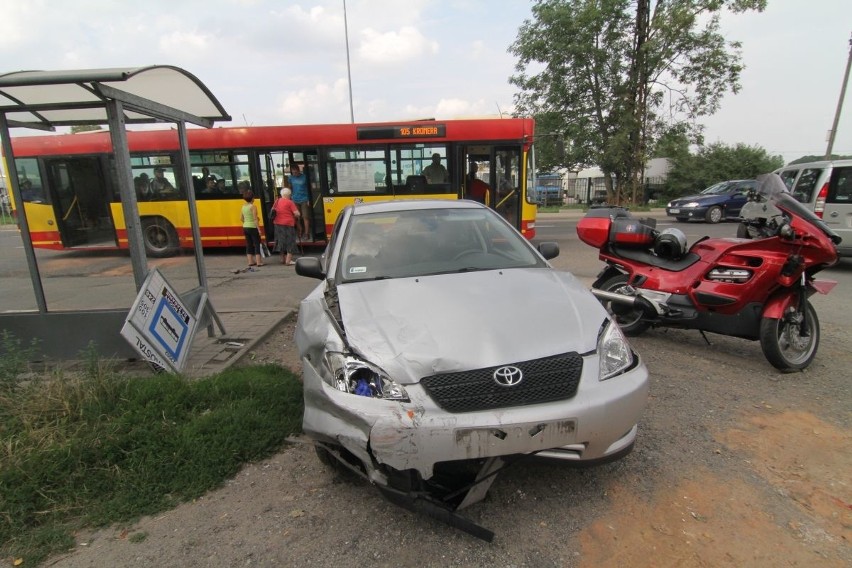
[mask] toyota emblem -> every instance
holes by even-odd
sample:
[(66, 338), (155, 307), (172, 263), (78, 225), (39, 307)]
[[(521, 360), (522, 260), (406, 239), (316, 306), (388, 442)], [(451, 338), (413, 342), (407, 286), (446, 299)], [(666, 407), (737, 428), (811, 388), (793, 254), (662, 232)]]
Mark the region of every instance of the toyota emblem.
[(523, 373), (518, 367), (512, 366), (504, 366), (495, 370), (492, 376), (494, 380), (498, 385), (506, 387), (514, 386), (520, 383), (523, 378)]

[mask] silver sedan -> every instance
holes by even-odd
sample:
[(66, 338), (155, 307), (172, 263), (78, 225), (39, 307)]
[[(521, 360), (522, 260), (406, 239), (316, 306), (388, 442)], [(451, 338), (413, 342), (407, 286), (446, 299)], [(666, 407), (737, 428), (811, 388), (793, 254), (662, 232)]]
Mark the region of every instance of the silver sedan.
[[(296, 262), (297, 273), (322, 280), (301, 304), (296, 334), (304, 375), (304, 432), (316, 442), (323, 462), (341, 463), (391, 492), (438, 496), (446, 502), (447, 491), (460, 494), (455, 506), (461, 507), (481, 499), (502, 463), (527, 455), (587, 464), (620, 458), (631, 451), (637, 434), (637, 423), (647, 402), (648, 380), (646, 368), (598, 301), (572, 274), (553, 269), (547, 260), (559, 254), (556, 243), (543, 243), (536, 249), (492, 209), (470, 201), (423, 200), (359, 204), (342, 211), (323, 258), (303, 257)], [(459, 480), (463, 469), (470, 470), (472, 481), (460, 490), (447, 488), (447, 479)]]

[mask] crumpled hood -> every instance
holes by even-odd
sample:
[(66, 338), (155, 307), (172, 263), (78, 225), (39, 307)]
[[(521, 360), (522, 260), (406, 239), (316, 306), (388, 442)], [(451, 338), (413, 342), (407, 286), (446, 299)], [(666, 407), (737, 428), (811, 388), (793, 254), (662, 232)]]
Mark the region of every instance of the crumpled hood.
[(571, 351), (583, 353), (595, 350), (599, 331), (606, 314), (602, 306), (572, 274), (548, 269), (507, 269), (458, 274), (440, 275), (345, 284), (338, 287), (338, 296), (346, 335), (350, 346), (368, 360), (380, 366), (400, 383), (407, 384), (436, 373), (480, 368), (518, 362)]

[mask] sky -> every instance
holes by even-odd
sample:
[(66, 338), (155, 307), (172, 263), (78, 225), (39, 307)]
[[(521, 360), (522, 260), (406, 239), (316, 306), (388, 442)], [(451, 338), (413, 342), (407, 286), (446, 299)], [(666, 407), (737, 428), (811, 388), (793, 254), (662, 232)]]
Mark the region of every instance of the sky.
[[(530, 19), (532, 2), (519, 0), (345, 0), (129, 0), (0, 0), (0, 72), (173, 65), (188, 71), (204, 82), (233, 118), (231, 125), (315, 124), (355, 122), (398, 121), (425, 118), (447, 119), (511, 114), (516, 88), (508, 82), (517, 61), (508, 51), (525, 19)], [(743, 70), (740, 94), (727, 93), (717, 114), (704, 120), (706, 142), (757, 145), (790, 161), (804, 155), (824, 155), (841, 90), (852, 36), (852, 3), (847, 0), (770, 0), (765, 12), (722, 17), (722, 31), (728, 41), (742, 41)], [(834, 145), (835, 154), (852, 154), (852, 87), (847, 92)], [(13, 136), (27, 134), (15, 128)]]

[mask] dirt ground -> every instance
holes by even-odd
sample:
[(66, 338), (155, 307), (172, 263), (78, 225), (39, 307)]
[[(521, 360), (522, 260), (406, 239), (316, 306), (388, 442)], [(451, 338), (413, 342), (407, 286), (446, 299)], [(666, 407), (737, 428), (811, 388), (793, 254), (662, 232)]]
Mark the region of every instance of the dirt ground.
[[(266, 461), (249, 465), (223, 487), (196, 501), (131, 525), (78, 535), (76, 549), (46, 564), (64, 568), (98, 566), (425, 566), (586, 567), (609, 566), (665, 567), (818, 566), (852, 566), (852, 439), (849, 428), (848, 329), (827, 329), (818, 359), (805, 374), (779, 375), (763, 359), (758, 344), (715, 336), (709, 346), (694, 332), (652, 331), (632, 341), (651, 372), (651, 395), (634, 453), (618, 463), (581, 470), (528, 461), (501, 473), (485, 500), (464, 511), (464, 516), (496, 532), (494, 543), (485, 543), (437, 521), (397, 508), (366, 483), (338, 477), (319, 462), (310, 446), (295, 444)], [(241, 362), (278, 361), (298, 371), (299, 363), (292, 339), (294, 323), (285, 323)]]

